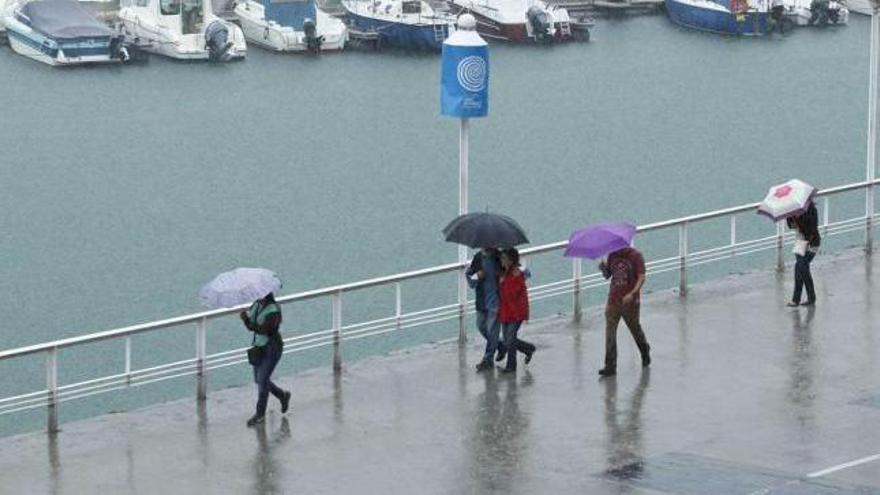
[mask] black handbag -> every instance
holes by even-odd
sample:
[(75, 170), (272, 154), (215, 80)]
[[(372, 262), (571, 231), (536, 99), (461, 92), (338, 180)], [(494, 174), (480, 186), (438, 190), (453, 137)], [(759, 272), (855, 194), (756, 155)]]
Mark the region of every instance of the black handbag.
[(264, 348), (259, 346), (251, 346), (247, 351), (248, 362), (253, 366), (259, 366), (263, 358), (264, 352)]

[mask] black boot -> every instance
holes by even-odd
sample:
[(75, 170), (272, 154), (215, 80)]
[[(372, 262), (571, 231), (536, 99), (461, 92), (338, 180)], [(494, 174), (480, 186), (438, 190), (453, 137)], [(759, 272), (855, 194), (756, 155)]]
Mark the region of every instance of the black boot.
[(641, 354), (642, 366), (646, 367), (650, 366), (651, 362), (650, 351), (650, 346), (646, 344), (645, 348), (641, 350)]
[(602, 377), (608, 377), (616, 375), (616, 369), (612, 368), (606, 367), (600, 370), (599, 370), (598, 374)]
[(249, 419), (248, 418), (247, 423), (246, 423), (248, 427), (251, 427), (264, 423), (265, 417), (260, 415), (256, 414)]
[(282, 414), (286, 413), (288, 411), (292, 394), (291, 393), (290, 391), (285, 391), (283, 396), (280, 400), (281, 402), (281, 410)]

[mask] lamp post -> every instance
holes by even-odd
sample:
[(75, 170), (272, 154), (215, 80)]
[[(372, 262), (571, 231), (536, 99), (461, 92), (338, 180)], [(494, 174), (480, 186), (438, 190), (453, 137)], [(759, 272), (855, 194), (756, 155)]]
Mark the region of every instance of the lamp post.
[[(866, 181), (873, 181), (876, 176), (877, 136), (878, 117), (877, 113), (878, 67), (880, 63), (880, 0), (871, 0), (872, 11), (871, 22), (870, 47), (868, 115), (868, 133), (866, 173)], [(866, 191), (866, 231), (865, 248), (867, 253), (871, 253), (873, 249), (873, 233), (872, 226), (875, 206), (874, 195), (874, 186), (867, 186)]]
[[(459, 215), (468, 214), (469, 118), (485, 117), (488, 113), (488, 84), (489, 74), (488, 45), (476, 31), (476, 20), (471, 14), (462, 14), (458, 20), (458, 29), (444, 41), (442, 49), (441, 93), (441, 115), (459, 118)], [(467, 298), (467, 281), (465, 277), (465, 269), (461, 268), (459, 273), (458, 292), (459, 318), (459, 343), (466, 343), (466, 328), (465, 321)], [(467, 260), (467, 247), (460, 244), (458, 252), (458, 261), (463, 267)]]

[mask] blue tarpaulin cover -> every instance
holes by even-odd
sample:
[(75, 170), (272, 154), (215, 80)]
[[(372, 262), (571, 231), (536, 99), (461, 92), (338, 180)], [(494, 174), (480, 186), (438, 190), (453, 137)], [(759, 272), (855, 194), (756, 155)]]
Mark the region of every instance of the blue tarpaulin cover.
[(316, 9), (315, 0), (261, 0), (265, 10), (264, 16), (268, 20), (274, 21), (282, 26), (289, 26), (297, 30), (302, 30), (305, 18), (311, 18), (314, 22), (316, 15)]
[(90, 11), (75, 1), (65, 0), (42, 0), (40, 1), (33, 1), (25, 5), (21, 11), (30, 21), (30, 27), (39, 32), (52, 38), (59, 39), (98, 37), (110, 37), (113, 33), (111, 29), (96, 19)]

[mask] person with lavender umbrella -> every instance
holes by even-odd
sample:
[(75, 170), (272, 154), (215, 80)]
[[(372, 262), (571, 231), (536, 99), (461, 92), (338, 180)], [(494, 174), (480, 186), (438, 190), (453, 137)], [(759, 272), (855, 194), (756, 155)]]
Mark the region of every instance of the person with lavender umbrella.
[(575, 232), (571, 235), (565, 255), (595, 259), (607, 255), (607, 260), (600, 262), (599, 268), (604, 277), (611, 280), (605, 314), (606, 320), (606, 347), (604, 368), (599, 371), (600, 376), (607, 377), (616, 375), (617, 355), (616, 333), (621, 319), (625, 321), (637, 345), (641, 355), (642, 366), (647, 367), (651, 363), (650, 348), (640, 323), (640, 291), (646, 279), (644, 256), (630, 244), (636, 232), (635, 225), (619, 223), (595, 225)]
[(280, 331), (282, 316), (280, 306), (275, 300), (274, 293), (282, 287), (281, 281), (276, 274), (269, 270), (261, 268), (238, 268), (233, 270), (219, 274), (199, 291), (199, 298), (203, 305), (213, 308), (232, 307), (253, 301), (248, 310), (238, 313), (247, 330), (253, 333), (252, 346), (248, 353), (248, 361), (253, 367), (254, 380), (258, 389), (258, 397), (255, 414), (246, 422), (248, 427), (264, 424), (269, 393), (280, 401), (282, 414), (287, 413), (290, 405), (291, 393), (278, 387), (270, 378), (281, 358), (284, 346)]

